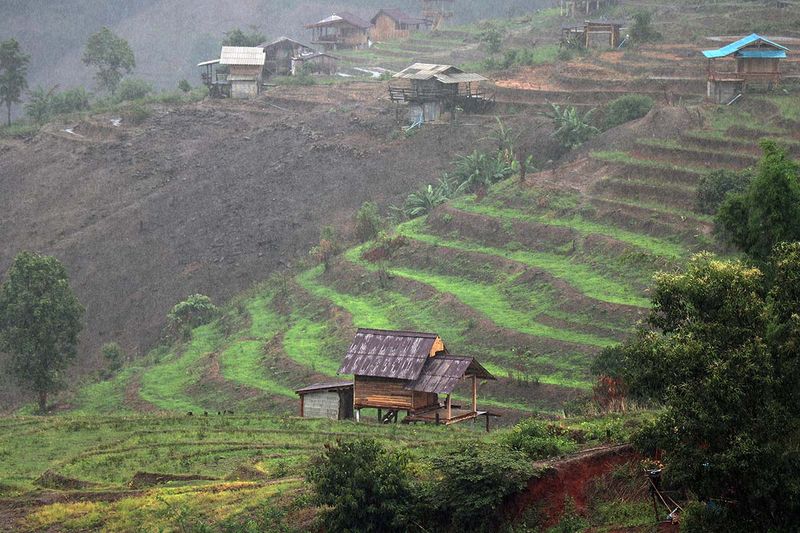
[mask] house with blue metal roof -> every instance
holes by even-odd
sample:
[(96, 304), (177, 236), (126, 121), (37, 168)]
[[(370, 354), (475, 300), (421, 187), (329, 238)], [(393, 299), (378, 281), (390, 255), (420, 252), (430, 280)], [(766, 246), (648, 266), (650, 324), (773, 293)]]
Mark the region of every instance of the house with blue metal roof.
[(703, 51), (703, 55), (708, 59), (708, 97), (718, 103), (727, 103), (742, 94), (750, 84), (766, 85), (770, 89), (779, 83), (781, 78), (780, 60), (785, 59), (789, 49), (760, 35), (754, 33), (718, 49)]

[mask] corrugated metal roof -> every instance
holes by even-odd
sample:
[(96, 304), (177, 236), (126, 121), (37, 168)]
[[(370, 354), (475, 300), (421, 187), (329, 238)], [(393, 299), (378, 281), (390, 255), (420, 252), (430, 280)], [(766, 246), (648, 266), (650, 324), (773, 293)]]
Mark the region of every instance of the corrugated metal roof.
[(212, 59), (214, 60), (210, 60), (202, 62), (197, 64), (198, 67), (203, 66), (205, 66), (213, 64), (218, 64), (220, 63), (220, 59)]
[(465, 375), (474, 375), (480, 379), (496, 379), (472, 357), (449, 355), (439, 355), (427, 359), (421, 372), (417, 379), (406, 387), (406, 389), (418, 391), (445, 394), (450, 393)]
[(432, 79), (439, 74), (450, 74), (463, 73), (463, 71), (451, 65), (432, 64), (422, 63), (415, 63), (394, 75), (393, 77), (403, 79), (426, 80)]
[(353, 26), (363, 29), (369, 29), (372, 24), (349, 12), (338, 12), (316, 23), (306, 25), (307, 28), (321, 27), (335, 25), (341, 22), (345, 22)]
[(411, 17), (400, 9), (384, 8), (379, 11), (371, 20), (372, 24), (375, 24), (378, 17), (382, 14), (386, 14), (388, 17), (397, 22), (412, 25), (427, 25), (431, 23), (428, 19)]
[(271, 42), (265, 42), (258, 45), (258, 48), (261, 48), (265, 50), (276, 46), (285, 42), (290, 43), (297, 46), (308, 49), (313, 50), (311, 46), (305, 44), (285, 36), (282, 36), (277, 39)]
[(438, 336), (434, 333), (399, 331), (364, 329), (359, 329), (356, 334), (338, 373), (411, 380), (416, 379), (420, 373)]
[(788, 48), (778, 44), (755, 33), (752, 34), (720, 48), (715, 50), (707, 50), (702, 52), (704, 56), (709, 59), (726, 57), (736, 53), (743, 48), (758, 43), (762, 43), (777, 50), (788, 51)]
[(315, 383), (299, 389), (294, 390), (298, 394), (324, 390), (336, 390), (349, 388), (353, 388), (353, 383), (345, 381), (336, 381), (332, 382), (327, 382)]
[(488, 79), (476, 73), (454, 73), (452, 74), (439, 74), (434, 77), (443, 84), (448, 84), (475, 82), (487, 81)]
[(263, 66), (265, 62), (265, 53), (263, 49), (258, 47), (247, 47), (223, 46), (220, 58), (220, 64), (225, 65), (238, 65)]

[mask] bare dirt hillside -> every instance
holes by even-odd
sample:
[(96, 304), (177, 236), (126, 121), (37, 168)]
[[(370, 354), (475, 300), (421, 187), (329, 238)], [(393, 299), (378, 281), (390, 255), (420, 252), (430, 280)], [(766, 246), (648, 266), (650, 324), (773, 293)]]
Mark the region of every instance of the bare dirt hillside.
[[(33, 140), (0, 143), (0, 273), (5, 271), (18, 251), (32, 249), (57, 256), (67, 264), (76, 292), (87, 310), (81, 365), (90, 367), (101, 343), (114, 340), (139, 353), (156, 341), (170, 306), (193, 292), (207, 293), (219, 302), (307, 252), (325, 225), (348, 226), (357, 207), (366, 200), (397, 204), (418, 185), (434, 181), (455, 156), (485, 144), (495, 118), (470, 116), (456, 132), (447, 126), (433, 126), (409, 137), (400, 133), (382, 84), (353, 84), (334, 87), (282, 88), (255, 102), (207, 101), (181, 107), (159, 107), (140, 125), (112, 125), (113, 116), (98, 116), (77, 124), (49, 125)], [(544, 135), (528, 128), (528, 143)], [(533, 120), (521, 114), (514, 123)]]

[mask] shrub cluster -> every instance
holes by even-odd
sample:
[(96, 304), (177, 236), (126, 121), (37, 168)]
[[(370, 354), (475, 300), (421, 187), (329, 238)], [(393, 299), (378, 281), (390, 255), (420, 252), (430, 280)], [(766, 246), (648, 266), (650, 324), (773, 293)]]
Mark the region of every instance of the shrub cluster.
[(649, 96), (632, 94), (623, 96), (612, 101), (606, 106), (603, 127), (607, 130), (625, 123), (645, 116), (653, 108), (653, 101)]
[(746, 190), (752, 180), (752, 174), (746, 171), (740, 172), (729, 170), (717, 170), (705, 174), (701, 179), (698, 185), (696, 203), (696, 210), (701, 213), (712, 215), (716, 213), (728, 194), (733, 194), (740, 193)]
[(186, 334), (194, 328), (209, 323), (216, 317), (218, 310), (209, 297), (201, 294), (195, 294), (190, 296), (185, 300), (175, 305), (168, 315), (168, 320), (175, 330)]

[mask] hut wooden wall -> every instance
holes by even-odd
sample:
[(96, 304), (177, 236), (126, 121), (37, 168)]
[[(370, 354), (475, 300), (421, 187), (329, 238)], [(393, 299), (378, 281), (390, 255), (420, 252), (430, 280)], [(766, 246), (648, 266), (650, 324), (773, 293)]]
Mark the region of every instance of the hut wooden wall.
[(396, 21), (384, 13), (375, 20), (375, 24), (371, 30), (371, 35), (373, 40), (382, 41), (386, 40), (407, 38), (410, 34), (410, 30), (406, 29), (399, 29)]
[(407, 381), (388, 378), (361, 376), (355, 376), (354, 382), (355, 408), (370, 407), (376, 407), (406, 410), (414, 410), (437, 404), (438, 398), (435, 393), (430, 393), (406, 390)]
[(779, 63), (779, 59), (769, 58), (739, 58), (737, 61), (737, 72), (742, 73), (778, 73), (780, 70)]

